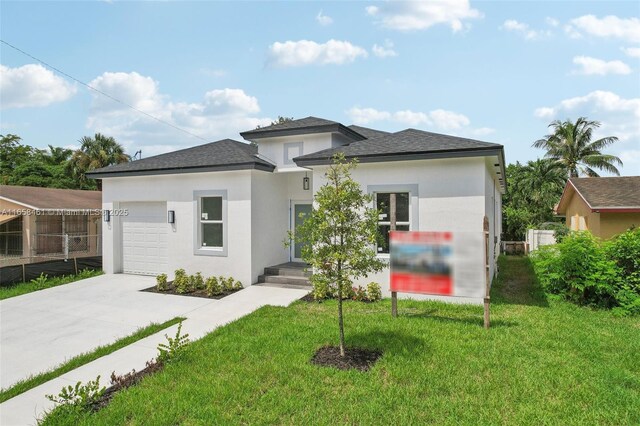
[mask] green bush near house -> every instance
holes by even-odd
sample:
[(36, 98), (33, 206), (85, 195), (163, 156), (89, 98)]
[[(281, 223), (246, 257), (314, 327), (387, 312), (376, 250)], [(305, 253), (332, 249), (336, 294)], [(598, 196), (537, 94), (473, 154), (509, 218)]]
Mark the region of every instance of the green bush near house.
[(609, 241), (600, 241), (587, 231), (570, 233), (557, 245), (544, 246), (530, 255), (536, 275), (546, 292), (559, 295), (566, 299), (578, 304), (610, 309), (614, 309), (615, 313), (621, 315), (640, 314), (640, 229), (631, 229)]

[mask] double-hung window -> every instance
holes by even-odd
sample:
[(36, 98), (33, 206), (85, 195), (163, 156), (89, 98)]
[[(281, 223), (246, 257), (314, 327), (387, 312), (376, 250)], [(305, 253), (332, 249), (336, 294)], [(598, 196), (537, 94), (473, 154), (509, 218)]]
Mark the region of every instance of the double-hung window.
[(204, 191), (200, 192), (196, 192), (197, 208), (198, 210), (196, 220), (196, 254), (215, 255), (226, 255), (227, 235), (226, 223), (227, 219), (226, 210), (227, 206), (226, 191)]
[(389, 234), (391, 230), (406, 231), (410, 230), (410, 192), (375, 192), (375, 198), (376, 208), (380, 211), (378, 219), (378, 228), (382, 238), (382, 243), (378, 245), (377, 250), (379, 254), (389, 254)]

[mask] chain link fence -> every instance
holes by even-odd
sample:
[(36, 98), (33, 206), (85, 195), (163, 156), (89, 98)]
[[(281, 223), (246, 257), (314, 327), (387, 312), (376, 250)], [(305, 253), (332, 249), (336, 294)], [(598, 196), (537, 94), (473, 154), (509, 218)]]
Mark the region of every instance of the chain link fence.
[(21, 249), (14, 254), (9, 250), (0, 255), (0, 267), (40, 262), (55, 259), (69, 260), (68, 259), (88, 257), (101, 256), (102, 252), (101, 235), (89, 235), (82, 233), (68, 234), (37, 234), (32, 236), (31, 247), (31, 253), (23, 253)]

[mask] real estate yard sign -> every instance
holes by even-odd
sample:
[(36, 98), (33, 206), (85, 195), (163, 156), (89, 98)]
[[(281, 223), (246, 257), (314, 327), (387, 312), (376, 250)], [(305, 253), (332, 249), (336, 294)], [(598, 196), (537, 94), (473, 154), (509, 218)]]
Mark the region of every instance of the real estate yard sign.
[(396, 292), (465, 297), (484, 297), (485, 285), (483, 242), (483, 232), (472, 233), (391, 231), (390, 236), (390, 249), (391, 291)]
[(392, 293), (392, 315), (397, 316), (397, 292), (462, 297), (483, 298), (485, 307), (485, 327), (489, 327), (488, 229), (488, 220), (484, 219), (484, 232), (434, 232), (390, 231), (390, 289)]

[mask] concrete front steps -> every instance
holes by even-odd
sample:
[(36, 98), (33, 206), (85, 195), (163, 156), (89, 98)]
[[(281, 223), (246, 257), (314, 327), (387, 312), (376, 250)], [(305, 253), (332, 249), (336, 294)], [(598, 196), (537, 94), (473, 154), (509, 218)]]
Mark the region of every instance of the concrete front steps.
[(304, 270), (309, 266), (307, 264), (299, 262), (289, 262), (283, 264), (267, 267), (264, 270), (264, 274), (259, 276), (257, 285), (290, 288), (311, 289), (312, 287), (309, 278), (312, 272)]

